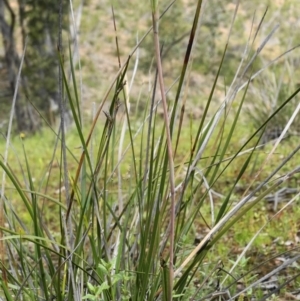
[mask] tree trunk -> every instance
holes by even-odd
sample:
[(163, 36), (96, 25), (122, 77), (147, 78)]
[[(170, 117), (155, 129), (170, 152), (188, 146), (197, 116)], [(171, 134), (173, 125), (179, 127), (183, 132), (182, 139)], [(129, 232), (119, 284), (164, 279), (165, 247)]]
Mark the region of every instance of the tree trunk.
[[(5, 59), (6, 67), (8, 71), (8, 77), (9, 85), (11, 93), (11, 97), (13, 97), (16, 86), (17, 77), (18, 69), (20, 65), (20, 59), (16, 51), (15, 42), (13, 35), (14, 31), (15, 23), (15, 15), (9, 4), (7, 0), (0, 0), (0, 28), (2, 36), (5, 53)], [(15, 110), (16, 117), (18, 130), (21, 131), (35, 132), (38, 126), (38, 122), (35, 122), (34, 114), (31, 112), (33, 111), (29, 103), (17, 96)], [(9, 10), (10, 18), (10, 24), (6, 21), (5, 16), (5, 9)]]

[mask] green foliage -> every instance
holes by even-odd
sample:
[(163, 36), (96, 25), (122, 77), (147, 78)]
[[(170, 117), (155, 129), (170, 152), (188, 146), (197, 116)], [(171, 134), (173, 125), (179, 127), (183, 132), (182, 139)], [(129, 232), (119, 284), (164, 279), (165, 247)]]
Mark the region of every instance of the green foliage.
[[(103, 260), (101, 260), (97, 268), (97, 272), (101, 279), (101, 285), (94, 285), (88, 281), (87, 285), (90, 293), (82, 298), (84, 300), (88, 299), (89, 300), (106, 300), (106, 299), (103, 293), (106, 290), (113, 290), (118, 284), (122, 283), (121, 288), (121, 299), (119, 300), (125, 301), (130, 300), (130, 293), (128, 290), (128, 284), (133, 280), (133, 276), (126, 275), (126, 271), (122, 271), (116, 274), (114, 272), (114, 267), (116, 263), (114, 259), (112, 262), (106, 262)], [(116, 299), (116, 296), (113, 296), (112, 299)], [(104, 280), (108, 278), (110, 280)]]

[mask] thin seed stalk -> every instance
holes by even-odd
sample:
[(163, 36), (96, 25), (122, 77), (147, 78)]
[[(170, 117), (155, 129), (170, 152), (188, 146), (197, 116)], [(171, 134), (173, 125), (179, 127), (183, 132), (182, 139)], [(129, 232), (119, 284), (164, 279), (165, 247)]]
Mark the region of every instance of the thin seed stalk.
[(174, 276), (174, 270), (173, 266), (174, 258), (174, 249), (175, 227), (175, 184), (174, 167), (172, 145), (170, 129), (169, 124), (169, 120), (167, 108), (167, 104), (163, 76), (161, 58), (160, 51), (160, 47), (158, 31), (158, 23), (159, 17), (157, 5), (154, 5), (152, 13), (153, 28), (154, 38), (155, 54), (157, 66), (159, 85), (160, 83), (161, 96), (163, 107), (163, 112), (166, 132), (168, 157), (170, 174), (169, 178), (170, 184), (171, 203), (170, 210), (170, 233), (169, 237), (170, 245), (169, 271), (169, 277), (168, 300), (171, 301), (172, 299), (173, 282)]

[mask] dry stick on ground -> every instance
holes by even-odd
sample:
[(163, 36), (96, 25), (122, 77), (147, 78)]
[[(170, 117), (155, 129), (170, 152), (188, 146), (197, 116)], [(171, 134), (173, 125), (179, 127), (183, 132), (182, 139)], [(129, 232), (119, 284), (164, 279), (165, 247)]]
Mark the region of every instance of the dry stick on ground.
[[(293, 264), (293, 263), (299, 259), (300, 259), (300, 254), (299, 254), (295, 256), (294, 257), (287, 260), (282, 264), (278, 267), (274, 269), (270, 272), (253, 283), (241, 291), (237, 294), (232, 297), (229, 301), (234, 300), (244, 293), (251, 289), (260, 284), (264, 281), (270, 278), (274, 275), (278, 273), (282, 270)], [(287, 282), (283, 284), (285, 285)], [(276, 290), (277, 292), (278, 290), (278, 289)], [(275, 293), (275, 291), (274, 292), (271, 293)]]
[(245, 257), (246, 253), (252, 245), (255, 240), (262, 232), (266, 227), (266, 226), (270, 224), (270, 222), (281, 214), (284, 210), (298, 199), (300, 195), (300, 193), (299, 193), (295, 196), (277, 212), (270, 218), (267, 221), (255, 234), (250, 241), (243, 250), (241, 254), (240, 254), (227, 274), (221, 283), (221, 288), (226, 281), (228, 277), (232, 274), (234, 270), (238, 265), (238, 264), (241, 260), (241, 259)]
[(173, 281), (173, 277), (174, 271), (173, 272), (174, 250), (174, 237), (175, 207), (175, 190), (174, 167), (172, 147), (171, 136), (170, 132), (169, 121), (165, 91), (162, 69), (158, 31), (158, 23), (159, 17), (157, 4), (153, 4), (152, 9), (153, 31), (154, 37), (155, 55), (157, 63), (157, 68), (162, 100), (163, 107), (164, 113), (164, 118), (167, 140), (168, 162), (169, 160), (170, 178), (171, 205), (170, 212), (170, 234), (169, 238), (170, 242), (170, 247), (169, 270), (169, 289), (168, 300), (172, 300)]
[[(174, 272), (175, 278), (183, 269), (194, 257), (200, 250), (202, 250), (221, 229), (240, 209), (254, 197), (256, 193), (260, 191), (271, 179), (300, 149), (300, 144), (299, 146), (293, 150), (278, 166), (261, 184), (248, 195), (244, 198), (221, 219), (209, 232), (202, 240), (197, 246), (187, 257), (177, 270)], [(293, 170), (280, 179), (274, 184), (253, 201), (253, 205), (257, 203), (258, 200), (267, 195), (276, 187), (287, 181), (289, 179), (296, 173), (300, 173), (300, 166), (299, 166)]]

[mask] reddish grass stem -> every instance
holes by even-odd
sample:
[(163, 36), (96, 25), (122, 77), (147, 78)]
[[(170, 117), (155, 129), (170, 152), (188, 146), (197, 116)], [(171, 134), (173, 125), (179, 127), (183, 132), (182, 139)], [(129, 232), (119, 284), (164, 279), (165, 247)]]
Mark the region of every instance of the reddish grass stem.
[(157, 6), (152, 10), (153, 30), (154, 38), (155, 54), (157, 66), (158, 76), (160, 87), (161, 92), (161, 96), (163, 107), (164, 119), (166, 132), (168, 157), (170, 173), (170, 191), (171, 195), (170, 218), (170, 232), (169, 236), (170, 246), (169, 269), (169, 277), (168, 300), (171, 301), (172, 299), (173, 282), (174, 274), (173, 264), (174, 258), (174, 244), (175, 226), (174, 228), (175, 220), (175, 184), (174, 167), (173, 156), (172, 145), (168, 114), (167, 105), (163, 76), (161, 59), (159, 39), (158, 30), (158, 23), (159, 17), (158, 10)]

